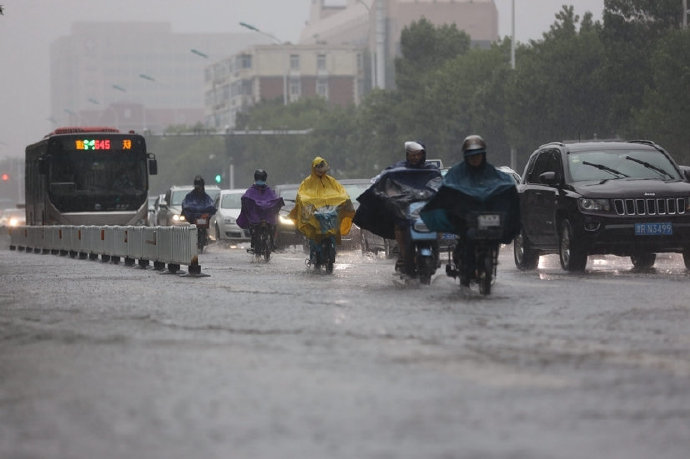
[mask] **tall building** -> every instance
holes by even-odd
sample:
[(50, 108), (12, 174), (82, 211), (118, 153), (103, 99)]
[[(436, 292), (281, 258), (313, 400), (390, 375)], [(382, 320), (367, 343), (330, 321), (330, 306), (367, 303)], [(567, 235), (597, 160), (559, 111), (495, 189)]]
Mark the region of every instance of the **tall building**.
[(206, 127), (221, 129), (234, 128), (237, 113), (245, 110), (263, 100), (280, 100), (286, 104), (302, 98), (321, 97), (335, 104), (346, 105), (359, 103), (364, 92), (365, 68), (360, 47), (349, 45), (324, 45), (320, 44), (302, 45), (281, 44), (253, 46), (235, 55), (212, 64), (206, 70), (205, 104)]
[(59, 38), (51, 46), (51, 119), (56, 126), (105, 124), (127, 129), (160, 131), (170, 124), (182, 124), (193, 125), (204, 120), (204, 69), (209, 63), (235, 54), (251, 45), (270, 42), (269, 38), (253, 33), (173, 34), (168, 23), (90, 23), (80, 22), (72, 25), (70, 35)]
[(312, 0), (309, 22), (301, 34), (300, 43), (354, 44), (368, 48), (372, 63), (372, 78), (375, 87), (391, 87), (394, 77), (392, 71), (394, 58), (400, 54), (400, 36), (403, 29), (410, 24), (423, 18), (436, 25), (455, 24), (459, 30), (467, 32), (475, 45), (485, 47), (498, 38), (498, 12), (493, 0), (348, 0), (337, 2), (330, 0)]

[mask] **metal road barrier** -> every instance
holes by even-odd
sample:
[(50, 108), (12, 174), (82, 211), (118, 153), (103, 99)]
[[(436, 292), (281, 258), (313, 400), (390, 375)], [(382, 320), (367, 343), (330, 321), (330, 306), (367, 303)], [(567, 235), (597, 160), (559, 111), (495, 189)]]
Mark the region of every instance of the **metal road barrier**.
[(23, 226), (8, 229), (10, 237), (10, 249), (36, 253), (49, 253), (83, 259), (96, 259), (100, 256), (102, 261), (116, 263), (123, 259), (126, 265), (130, 266), (138, 262), (139, 267), (146, 268), (152, 261), (154, 269), (162, 271), (166, 269), (172, 273), (177, 273), (182, 265), (189, 265), (189, 275), (201, 275), (198, 261), (197, 230), (196, 225), (147, 227), (139, 226)]

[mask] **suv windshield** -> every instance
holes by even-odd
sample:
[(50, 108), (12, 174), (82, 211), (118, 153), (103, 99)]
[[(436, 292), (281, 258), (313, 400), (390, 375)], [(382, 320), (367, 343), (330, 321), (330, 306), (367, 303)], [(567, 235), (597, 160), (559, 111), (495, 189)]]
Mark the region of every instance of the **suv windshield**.
[(675, 167), (664, 154), (655, 150), (601, 150), (571, 153), (568, 158), (568, 165), (573, 181), (593, 181), (608, 180), (618, 178), (647, 179), (676, 180), (681, 179)]

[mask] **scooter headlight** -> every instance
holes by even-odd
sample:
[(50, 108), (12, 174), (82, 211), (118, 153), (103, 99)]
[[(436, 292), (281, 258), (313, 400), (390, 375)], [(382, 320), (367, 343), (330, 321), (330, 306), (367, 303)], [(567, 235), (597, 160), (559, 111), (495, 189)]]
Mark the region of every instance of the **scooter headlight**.
[(288, 226), (295, 226), (295, 222), (291, 219), (285, 216), (281, 215), (279, 215), (279, 221), (281, 225)]
[(414, 224), (413, 227), (415, 231), (420, 232), (430, 232), (430, 231), (426, 224), (421, 220), (417, 220)]

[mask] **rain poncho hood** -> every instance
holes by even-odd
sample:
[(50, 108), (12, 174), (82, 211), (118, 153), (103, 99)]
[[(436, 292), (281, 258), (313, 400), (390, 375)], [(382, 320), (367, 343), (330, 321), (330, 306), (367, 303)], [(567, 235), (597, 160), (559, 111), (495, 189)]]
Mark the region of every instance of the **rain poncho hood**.
[(509, 243), (519, 230), (519, 203), (517, 191), (514, 180), (507, 174), (497, 169), (486, 161), (481, 167), (473, 168), (465, 162), (461, 162), (450, 169), (443, 179), (443, 183), (437, 194), (425, 206), (419, 214), (430, 230), (459, 234), (464, 227), (464, 217), (468, 212), (489, 210), (505, 213), (505, 224), (502, 242)]
[[(298, 189), (295, 206), (290, 212), (289, 217), (296, 222), (297, 229), (305, 235), (308, 239), (313, 240), (323, 236), (335, 236), (339, 239), (341, 235), (347, 235), (350, 230), (354, 213), (354, 208), (344, 187), (334, 178), (326, 174), (320, 177), (315, 173), (314, 168), (325, 160), (317, 155), (312, 162), (311, 172), (309, 176), (303, 180)], [(314, 211), (325, 207), (337, 208), (338, 221), (335, 227), (324, 232), (320, 224), (314, 215)]]
[(363, 193), (357, 199), (360, 204), (355, 215), (354, 222), (358, 226), (382, 237), (390, 239), (394, 238), (395, 225), (406, 221), (409, 204), (418, 201), (426, 201), (435, 195), (441, 184), (442, 177), (439, 169), (435, 166), (426, 168), (405, 167), (404, 163), (397, 163), (374, 178), (374, 183)]
[(241, 199), (241, 211), (236, 221), (237, 225), (245, 229), (252, 225), (260, 223), (262, 220), (272, 225), (276, 224), (277, 216), (280, 208), (284, 206), (283, 198), (277, 196), (274, 191), (270, 187), (254, 184), (244, 193)]

